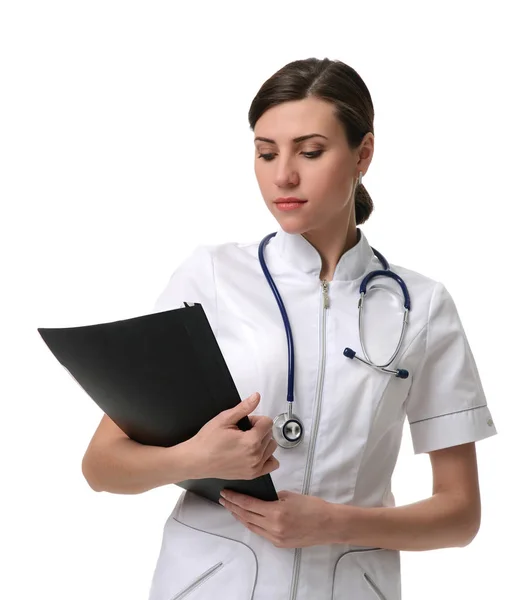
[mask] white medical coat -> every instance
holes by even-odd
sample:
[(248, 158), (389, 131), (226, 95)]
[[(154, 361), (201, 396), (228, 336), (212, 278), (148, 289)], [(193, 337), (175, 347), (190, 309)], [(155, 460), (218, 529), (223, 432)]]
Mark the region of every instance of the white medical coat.
[[(326, 308), (320, 279), (321, 259), (317, 251), (303, 236), (279, 230), (265, 248), (266, 263), (282, 297), (291, 324), (295, 353), (295, 412), (305, 424), (305, 439), (294, 449), (277, 448), (274, 454), (281, 466), (271, 474), (276, 489), (318, 496), (330, 502), (370, 507), (395, 506), (390, 484), (399, 449), (404, 422), (408, 419), (415, 454), (488, 438), (496, 433), (472, 354), (451, 296), (442, 284), (415, 272), (392, 264), (390, 268), (404, 279), (412, 299), (407, 331), (397, 358), (391, 366), (409, 370), (409, 378), (402, 380), (342, 355), (347, 346), (363, 356), (358, 333), (359, 284), (367, 272), (382, 268), (361, 229), (358, 243), (341, 257), (328, 288), (329, 303)], [(237, 521), (225, 508), (184, 490), (166, 522), (160, 551), (152, 580), (149, 600), (343, 600), (401, 599), (399, 551), (334, 544), (295, 549), (278, 548)], [(185, 302), (201, 302), (242, 399), (258, 390), (262, 398), (254, 413), (273, 417), (287, 410), (287, 342), (281, 314), (258, 261), (258, 242), (200, 246), (176, 269), (156, 303), (154, 312), (178, 308)], [(364, 345), (374, 363), (382, 364), (393, 354), (401, 331), (402, 302), (388, 293), (369, 291), (364, 310)], [(383, 286), (398, 294), (401, 288), (390, 278), (373, 279), (369, 287)]]

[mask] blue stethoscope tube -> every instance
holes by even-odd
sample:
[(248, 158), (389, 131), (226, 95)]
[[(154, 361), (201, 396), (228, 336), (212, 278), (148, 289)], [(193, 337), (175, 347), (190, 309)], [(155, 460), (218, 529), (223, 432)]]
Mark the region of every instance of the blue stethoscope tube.
[[(399, 276), (390, 270), (389, 264), (382, 254), (372, 248), (375, 255), (381, 263), (384, 269), (371, 272), (366, 275), (360, 285), (360, 296), (358, 305), (359, 313), (359, 338), (365, 359), (358, 357), (355, 351), (346, 347), (343, 352), (346, 357), (357, 360), (374, 368), (402, 379), (408, 378), (409, 374), (405, 369), (387, 369), (396, 357), (400, 349), (406, 330), (411, 303), (406, 284)], [(362, 311), (368, 283), (374, 278), (381, 276), (389, 277), (395, 280), (401, 288), (404, 296), (404, 312), (402, 330), (395, 352), (389, 361), (383, 365), (377, 365), (371, 361), (366, 351), (362, 338)], [(304, 427), (299, 418), (293, 414), (294, 390), (294, 345), (290, 323), (280, 294), (267, 267), (264, 256), (264, 248), (271, 238), (275, 236), (277, 232), (273, 232), (262, 239), (258, 249), (258, 256), (261, 267), (278, 304), (284, 324), (287, 338), (288, 354), (288, 387), (287, 392), (288, 412), (277, 416), (274, 420), (273, 436), (279, 445), (286, 448), (294, 447), (302, 440)]]

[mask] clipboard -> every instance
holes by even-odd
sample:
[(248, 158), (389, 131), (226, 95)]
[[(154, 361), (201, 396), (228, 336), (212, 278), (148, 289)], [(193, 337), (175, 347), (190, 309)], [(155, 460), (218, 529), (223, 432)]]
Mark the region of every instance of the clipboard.
[[(107, 323), (64, 328), (36, 328), (43, 340), (56, 358), (98, 406), (134, 441), (147, 445), (170, 447), (190, 439), (211, 419), (224, 410), (232, 408), (242, 401), (203, 308), (199, 303), (192, 304), (184, 303), (184, 307)], [(267, 501), (279, 500), (270, 474), (250, 480), (227, 480), (215, 478), (193, 479), (177, 482), (179, 486), (218, 504), (221, 489), (226, 488)], [(245, 432), (253, 427), (247, 415), (236, 424)]]

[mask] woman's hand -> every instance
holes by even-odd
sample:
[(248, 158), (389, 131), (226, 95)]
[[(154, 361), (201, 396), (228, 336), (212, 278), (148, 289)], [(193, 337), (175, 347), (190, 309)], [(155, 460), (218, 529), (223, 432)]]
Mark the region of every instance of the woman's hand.
[(299, 494), (287, 491), (278, 492), (279, 501), (265, 501), (225, 489), (222, 493), (223, 498), (220, 502), (235, 518), (241, 522), (250, 530), (266, 538), (275, 546), (281, 548), (295, 548), (332, 543), (334, 537), (330, 530), (331, 516), (330, 503), (318, 497)]
[(252, 425), (251, 430), (243, 431), (237, 427), (236, 423), (254, 411), (260, 402), (260, 394), (256, 393), (233, 408), (221, 412), (202, 427), (197, 434), (186, 442), (194, 459), (196, 478), (214, 478), (234, 480), (250, 480), (269, 473), (279, 468), (279, 461), (273, 456), (278, 444), (273, 440), (272, 433), (273, 420), (269, 417), (260, 415), (252, 415), (248, 417)]

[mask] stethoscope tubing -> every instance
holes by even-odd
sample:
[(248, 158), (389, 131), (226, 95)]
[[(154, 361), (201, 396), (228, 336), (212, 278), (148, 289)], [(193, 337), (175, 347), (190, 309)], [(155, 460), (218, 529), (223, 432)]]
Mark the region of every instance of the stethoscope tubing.
[(276, 235), (276, 232), (266, 235), (259, 245), (258, 254), (260, 264), (276, 300), (281, 313), (287, 337), (288, 353), (288, 379), (287, 400), (290, 404), (289, 405), (290, 414), (292, 414), (292, 404), (294, 400), (294, 344), (289, 320), (280, 294), (267, 267), (265, 260), (263, 251), (265, 246), (270, 239)]

